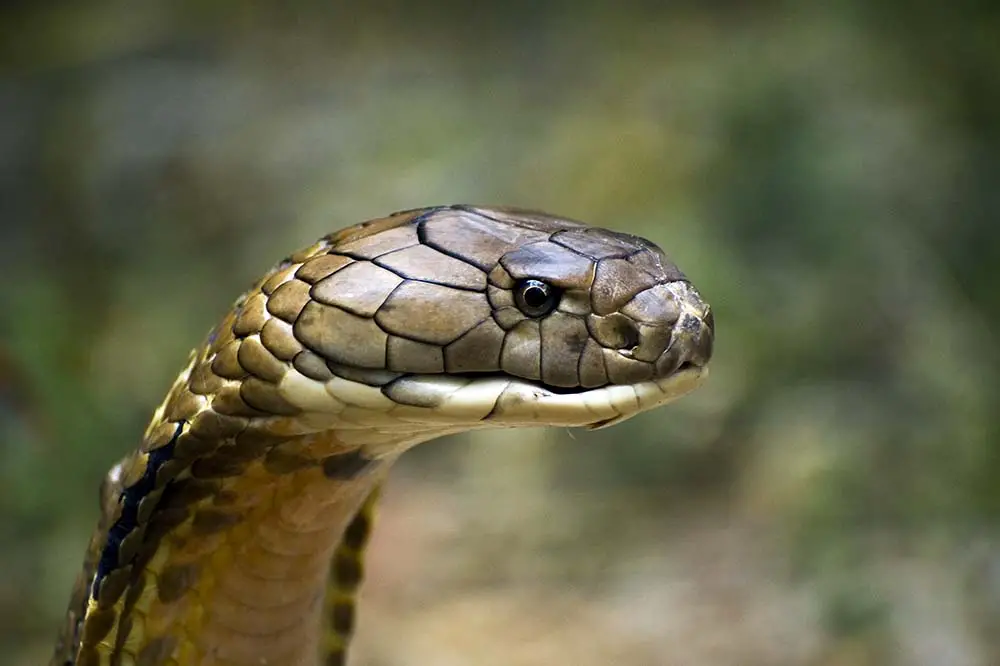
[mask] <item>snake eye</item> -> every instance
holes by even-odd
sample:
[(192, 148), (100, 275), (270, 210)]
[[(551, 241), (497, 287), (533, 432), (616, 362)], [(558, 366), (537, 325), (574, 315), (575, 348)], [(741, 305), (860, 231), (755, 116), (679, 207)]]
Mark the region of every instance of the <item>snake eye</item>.
[(555, 309), (559, 300), (559, 293), (557, 289), (547, 283), (534, 279), (527, 279), (515, 285), (514, 296), (516, 305), (526, 316), (535, 318), (543, 316)]

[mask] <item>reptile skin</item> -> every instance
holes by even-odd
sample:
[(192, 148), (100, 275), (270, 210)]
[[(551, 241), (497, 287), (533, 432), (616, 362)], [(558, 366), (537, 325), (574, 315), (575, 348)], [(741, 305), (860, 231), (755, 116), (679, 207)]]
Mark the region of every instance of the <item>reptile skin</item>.
[(692, 285), (660, 249), (646, 240), (531, 211), (448, 206), (402, 212), (337, 232), (280, 262), (245, 294), (196, 350), (155, 413), (139, 449), (112, 468), (101, 490), (102, 516), (79, 577), (51, 664), (55, 666), (140, 665), (344, 665), (355, 616), (355, 598), (378, 489), (394, 461), (409, 447), (442, 435), (484, 428), (550, 425), (596, 427), (613, 424), (690, 392), (705, 376), (714, 334), (713, 316)]

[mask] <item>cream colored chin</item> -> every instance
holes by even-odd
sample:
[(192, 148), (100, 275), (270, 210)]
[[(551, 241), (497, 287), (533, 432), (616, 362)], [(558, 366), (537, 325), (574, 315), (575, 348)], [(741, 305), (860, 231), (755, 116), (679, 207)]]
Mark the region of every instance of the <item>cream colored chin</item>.
[(576, 393), (560, 394), (524, 380), (496, 377), (477, 379), (451, 377), (443, 375), (416, 375), (399, 379), (385, 390), (337, 377), (326, 382), (310, 379), (291, 369), (278, 385), (283, 397), (300, 408), (304, 413), (288, 421), (290, 435), (335, 428), (345, 442), (368, 445), (401, 438), (424, 439), (433, 433), (454, 432), (478, 428), (530, 426), (583, 426), (594, 428), (610, 425), (683, 396), (697, 387), (707, 375), (707, 368), (690, 367), (664, 378), (630, 385), (614, 385)]

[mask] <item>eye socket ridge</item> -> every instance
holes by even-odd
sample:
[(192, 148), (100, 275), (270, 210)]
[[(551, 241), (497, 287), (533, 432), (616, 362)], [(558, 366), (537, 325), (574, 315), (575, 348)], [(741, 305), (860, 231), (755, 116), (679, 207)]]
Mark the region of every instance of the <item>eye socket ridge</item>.
[(526, 316), (534, 318), (541, 317), (553, 311), (558, 305), (561, 294), (559, 289), (541, 280), (530, 278), (519, 281), (515, 286), (513, 293), (516, 306)]

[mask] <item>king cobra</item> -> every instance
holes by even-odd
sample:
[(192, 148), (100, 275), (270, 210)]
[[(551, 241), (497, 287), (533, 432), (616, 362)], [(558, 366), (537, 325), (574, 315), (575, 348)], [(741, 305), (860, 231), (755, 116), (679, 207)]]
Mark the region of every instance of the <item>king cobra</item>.
[(355, 621), (355, 601), (379, 489), (393, 463), (411, 446), (443, 435), (479, 429), (536, 426), (606, 427), (686, 394), (704, 379), (714, 337), (714, 316), (691, 283), (657, 246), (647, 240), (532, 211), (455, 205), (405, 211), (338, 231), (281, 261), (242, 296), (191, 357), (152, 418), (139, 448), (109, 470), (101, 490), (101, 517), (80, 573), (50, 666), (304, 666), (344, 664)]

